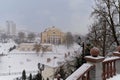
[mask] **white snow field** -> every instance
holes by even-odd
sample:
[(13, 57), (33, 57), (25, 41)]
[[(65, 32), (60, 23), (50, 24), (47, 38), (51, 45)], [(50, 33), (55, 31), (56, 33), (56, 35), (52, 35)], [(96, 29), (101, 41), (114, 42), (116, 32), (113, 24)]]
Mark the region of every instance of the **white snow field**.
[(117, 75), (112, 78), (108, 79), (106, 80), (120, 80), (120, 74)]
[(13, 42), (8, 42), (10, 43), (0, 43), (0, 54), (4, 55), (3, 54), (5, 55), (9, 53), (9, 49), (15, 46), (17, 46), (17, 44)]
[[(74, 56), (73, 52), (78, 50), (79, 46), (77, 45), (76, 47), (76, 45), (69, 49), (68, 49), (64, 46), (53, 46), (53, 50), (54, 51), (50, 52), (45, 53), (41, 58), (41, 55), (38, 56), (35, 52), (28, 52), (13, 50), (13, 51), (9, 53), (8, 50), (9, 48), (15, 46), (13, 45), (17, 45), (14, 43), (0, 43), (0, 54), (6, 54), (4, 55), (0, 55), (0, 80), (15, 80), (16, 77), (20, 77), (22, 73), (23, 70), (25, 69), (28, 76), (30, 73), (34, 74), (38, 72), (38, 69), (37, 64), (39, 63), (44, 64), (46, 65), (55, 68), (53, 67), (57, 67), (59, 66), (58, 62), (64, 62), (65, 60), (65, 53), (66, 55), (69, 51), (71, 53), (70, 56)], [(120, 75), (118, 75), (111, 78), (106, 80), (118, 80), (120, 79)], [(47, 58), (51, 58), (51, 60), (48, 64), (47, 59)], [(55, 60), (54, 57), (57, 57)], [(82, 50), (80, 49), (79, 49), (80, 51)]]
[[(72, 53), (74, 53), (74, 51), (78, 50), (79, 46), (74, 45), (72, 48), (68, 49), (66, 47), (62, 46), (53, 46), (53, 51), (51, 52), (47, 52), (42, 55), (44, 56), (39, 55), (39, 56), (35, 53), (37, 52), (32, 51), (34, 52), (27, 52), (14, 50), (9, 53), (9, 52), (3, 50), (3, 53), (8, 54), (3, 56), (1, 54), (0, 59), (0, 80), (13, 80), (17, 77), (21, 76), (22, 75), (22, 71), (25, 70), (28, 75), (31, 73), (34, 74), (38, 72), (38, 63), (40, 63), (50, 67), (58, 67), (61, 65), (58, 63), (62, 63), (65, 62), (65, 53), (66, 55), (69, 51), (70, 53), (69, 57), (76, 55)], [(49, 58), (52, 60), (49, 62), (47, 62), (48, 57)], [(1, 43), (2, 48), (6, 49), (6, 45), (5, 47), (2, 46), (3, 44), (2, 45)], [(41, 52), (40, 53), (41, 55)]]

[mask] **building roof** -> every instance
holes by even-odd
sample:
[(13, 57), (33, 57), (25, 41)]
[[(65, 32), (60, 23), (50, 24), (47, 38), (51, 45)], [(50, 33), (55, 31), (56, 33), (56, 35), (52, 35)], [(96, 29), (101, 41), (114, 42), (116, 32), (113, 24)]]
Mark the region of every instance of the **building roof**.
[(54, 26), (52, 27), (46, 28), (44, 32), (56, 30), (59, 31), (61, 30), (59, 29)]

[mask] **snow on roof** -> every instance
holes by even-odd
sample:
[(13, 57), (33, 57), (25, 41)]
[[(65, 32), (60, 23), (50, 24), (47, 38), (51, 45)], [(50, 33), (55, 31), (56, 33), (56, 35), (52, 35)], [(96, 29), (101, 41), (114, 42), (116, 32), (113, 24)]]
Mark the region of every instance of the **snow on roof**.
[(84, 64), (73, 73), (73, 74), (69, 76), (66, 80), (78, 80), (76, 79), (80, 78), (81, 75), (84, 74), (85, 71), (89, 69), (89, 68), (93, 66), (93, 65), (89, 63), (86, 63)]
[(51, 31), (49, 30), (54, 30), (61, 31), (59, 29), (54, 26), (52, 27), (46, 28), (44, 32)]

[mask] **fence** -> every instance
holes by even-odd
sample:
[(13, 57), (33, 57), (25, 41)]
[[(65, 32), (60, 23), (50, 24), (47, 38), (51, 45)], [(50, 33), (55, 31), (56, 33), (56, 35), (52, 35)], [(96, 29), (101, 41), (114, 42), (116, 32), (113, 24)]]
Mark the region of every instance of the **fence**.
[(104, 60), (102, 64), (103, 66), (103, 75), (102, 73), (103, 77), (102, 75), (103, 79), (103, 80), (107, 80), (105, 79), (112, 77), (116, 75), (116, 61), (120, 59), (119, 57), (110, 57), (112, 58), (108, 58)]
[(91, 69), (94, 67), (92, 64), (86, 63), (84, 64), (78, 69), (70, 76), (65, 80), (89, 80), (90, 76), (90, 74), (89, 74)]
[[(95, 59), (88, 59), (93, 62), (90, 62), (84, 64), (71, 75), (65, 80), (68, 80), (105, 80), (110, 78), (116, 75), (117, 73), (116, 67), (117, 68), (119, 68), (120, 66), (116, 66), (116, 62), (119, 61), (120, 61), (120, 57), (118, 56), (114, 56), (106, 58), (104, 60), (100, 62), (100, 59), (96, 57)], [(101, 78), (97, 78), (93, 78), (91, 79), (91, 74), (92, 74), (92, 78), (94, 75), (94, 77), (97, 77), (95, 76), (96, 75), (97, 75), (97, 76), (98, 77), (102, 77)], [(97, 65), (100, 64), (101, 64), (101, 68)], [(92, 72), (92, 71), (94, 67), (95, 72)], [(99, 73), (101, 70), (100, 76), (98, 76)], [(92, 58), (90, 55), (89, 58)], [(97, 70), (98, 72), (96, 72)], [(89, 66), (88, 64), (89, 63)], [(97, 68), (98, 67), (100, 68)]]

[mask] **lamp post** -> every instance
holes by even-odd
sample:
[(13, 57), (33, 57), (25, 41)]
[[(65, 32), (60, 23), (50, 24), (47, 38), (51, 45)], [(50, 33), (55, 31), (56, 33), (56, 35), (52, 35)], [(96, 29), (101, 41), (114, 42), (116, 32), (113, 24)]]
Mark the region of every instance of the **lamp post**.
[(83, 41), (82, 43), (81, 37), (78, 37), (78, 42), (77, 40), (79, 46), (80, 45), (82, 48), (82, 55), (81, 53), (82, 59), (82, 64), (86, 62), (84, 61), (85, 51), (85, 45)]
[[(86, 38), (85, 41), (82, 41), (80, 37), (78, 37), (78, 41), (77, 42), (78, 42), (78, 44), (82, 47), (82, 54), (81, 55), (82, 56), (82, 64), (86, 62), (84, 58), (87, 55), (87, 56), (90, 55), (90, 48), (89, 48), (90, 47), (90, 41), (89, 41), (89, 37)], [(85, 49), (85, 48), (87, 48)], [(86, 50), (87, 49), (87, 50)]]
[(42, 64), (38, 63), (38, 67), (39, 71), (41, 74), (42, 76), (42, 71), (43, 71), (45, 67), (44, 64)]

